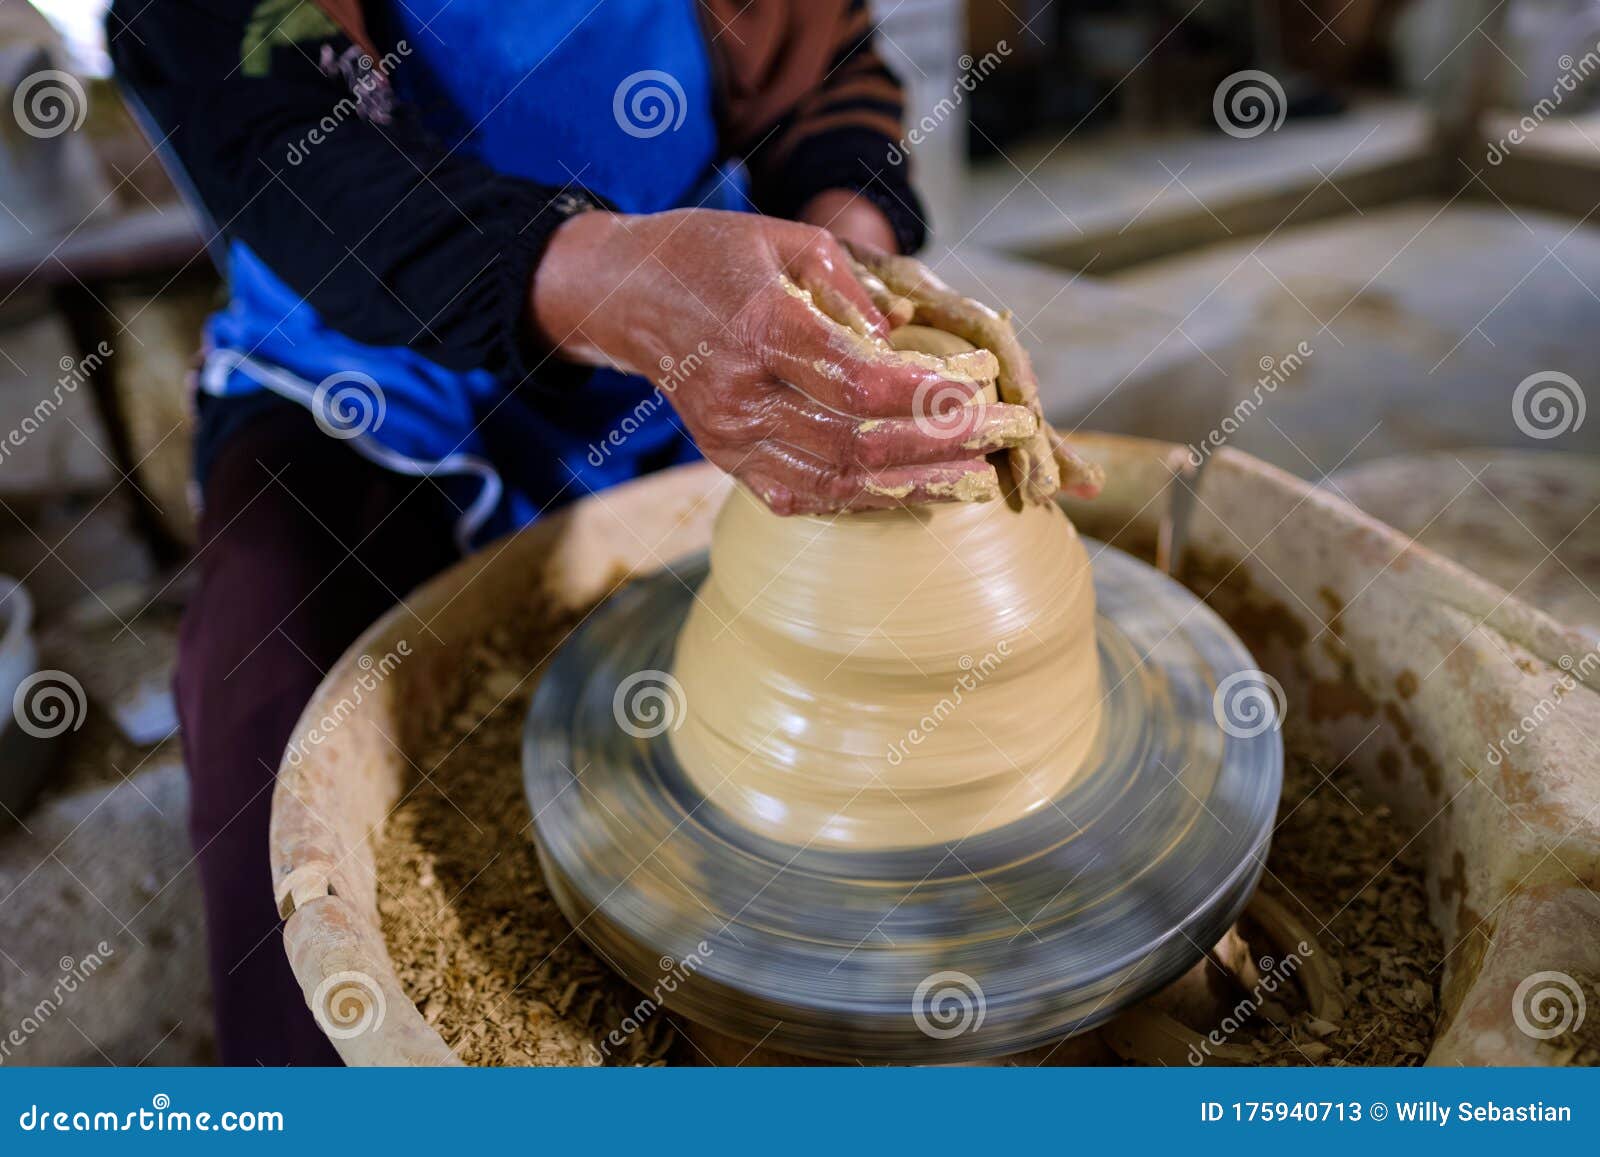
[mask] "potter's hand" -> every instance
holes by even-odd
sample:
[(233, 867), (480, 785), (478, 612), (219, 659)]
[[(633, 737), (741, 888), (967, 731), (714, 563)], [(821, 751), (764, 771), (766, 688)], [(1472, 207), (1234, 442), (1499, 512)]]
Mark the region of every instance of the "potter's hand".
[(888, 323), (852, 270), (852, 262), (837, 240), (820, 228), (742, 213), (687, 209), (638, 217), (589, 211), (572, 218), (556, 231), (535, 276), (531, 304), (538, 329), (564, 357), (647, 375), (662, 388), (706, 457), (743, 481), (776, 513), (818, 513), (948, 500), (983, 500), (1000, 496), (999, 479), (984, 454), (1031, 443), (1039, 434), (1036, 414), (1020, 405), (970, 403), (995, 372), (994, 356), (980, 349), (948, 359), (891, 350), (883, 340)]
[(978, 348), (992, 352), (998, 360), (997, 388), (1002, 401), (1027, 408), (1038, 419), (1038, 433), (1010, 450), (1010, 462), (1022, 495), (1033, 502), (1049, 501), (1060, 489), (1078, 497), (1092, 498), (1099, 493), (1104, 479), (1103, 469), (1079, 456), (1043, 418), (1034, 370), (1012, 327), (1010, 316), (957, 293), (920, 262), (857, 244), (848, 244), (856, 272), (880, 310), (897, 324), (912, 321), (957, 335)]

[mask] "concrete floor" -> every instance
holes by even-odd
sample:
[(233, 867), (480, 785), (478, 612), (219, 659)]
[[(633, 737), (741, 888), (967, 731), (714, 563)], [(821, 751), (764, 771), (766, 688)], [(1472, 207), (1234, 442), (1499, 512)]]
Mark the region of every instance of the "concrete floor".
[[(1528, 375), (1555, 371), (1573, 376), (1583, 408), (1594, 389), (1595, 334), (1600, 332), (1600, 229), (1551, 215), (1456, 199), (1453, 203), (1416, 202), (1205, 248), (1192, 255), (1136, 268), (1108, 281), (1144, 306), (1168, 313), (1183, 327), (1238, 335), (1226, 387), (1210, 400), (1213, 423), (1253, 390), (1267, 358), (1278, 364), (1303, 341), (1313, 351), (1226, 440), (1230, 444), (1311, 479), (1355, 462), (1403, 453), (1470, 446), (1600, 452), (1600, 417), (1583, 421), (1556, 438), (1532, 438), (1515, 421), (1512, 396)], [(1134, 415), (1128, 432), (1160, 434), (1188, 441), (1207, 436), (1206, 413), (1194, 413), (1196, 399), (1186, 399), (1180, 419), (1151, 406)], [(1190, 433), (1172, 429), (1175, 419), (1188, 423)]]
[(1346, 196), (1361, 204), (1364, 190), (1387, 173), (1406, 172), (1426, 154), (1429, 120), (1415, 103), (1389, 100), (1364, 103), (1338, 118), (1286, 122), (1276, 132), (1242, 140), (1214, 130), (1184, 129), (1162, 134), (1074, 133), (1009, 149), (1006, 155), (975, 167), (964, 179), (964, 210), (950, 228), (939, 227), (940, 238), (951, 244), (972, 244), (1022, 255), (1067, 257), (1065, 264), (1099, 274), (1154, 246), (1159, 249), (1192, 244), (1239, 227), (1239, 215), (1267, 214), (1250, 227), (1266, 230), (1291, 210), (1321, 203), (1326, 211), (1347, 211)]

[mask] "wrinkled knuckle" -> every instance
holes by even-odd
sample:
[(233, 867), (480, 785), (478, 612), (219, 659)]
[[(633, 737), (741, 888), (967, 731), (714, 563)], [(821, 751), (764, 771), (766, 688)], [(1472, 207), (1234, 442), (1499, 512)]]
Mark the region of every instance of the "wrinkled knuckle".
[(731, 327), (737, 338), (748, 348), (761, 349), (770, 341), (773, 334), (781, 329), (785, 308), (791, 299), (780, 287), (775, 284), (755, 298), (732, 319)]
[(704, 436), (720, 445), (740, 445), (755, 440), (757, 423), (748, 408), (731, 402), (709, 408), (701, 417), (700, 422)]
[(834, 470), (825, 475), (818, 486), (819, 494), (834, 509), (843, 509), (859, 497), (863, 489), (861, 477), (855, 470)]
[(838, 266), (839, 258), (836, 243), (831, 233), (822, 228), (807, 226), (805, 232), (799, 239), (793, 263), (795, 270), (803, 276), (814, 276), (823, 274)]
[(840, 400), (849, 413), (859, 415), (872, 413), (877, 405), (879, 395), (877, 389), (858, 375), (852, 375), (840, 386)]
[(802, 303), (781, 288), (775, 286), (766, 296), (757, 310), (757, 339), (765, 349), (780, 348), (785, 350), (791, 347), (804, 325), (809, 319)]

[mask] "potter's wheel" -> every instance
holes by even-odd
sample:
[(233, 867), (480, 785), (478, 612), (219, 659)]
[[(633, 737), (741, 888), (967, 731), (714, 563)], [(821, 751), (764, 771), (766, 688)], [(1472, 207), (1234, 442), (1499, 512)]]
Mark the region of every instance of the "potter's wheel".
[[(676, 718), (670, 672), (675, 641), (707, 568), (703, 557), (628, 586), (595, 610), (554, 659), (533, 700), (525, 735), (524, 768), (541, 862), (557, 901), (583, 938), (649, 998), (712, 1029), (804, 1056), (869, 1062), (951, 1061), (1016, 1052), (1093, 1027), (1185, 971), (1230, 926), (1253, 891), (1263, 865), (1281, 785), (1282, 749), (1276, 728), (1253, 716), (1223, 731), (1212, 711), (1219, 682), (1257, 665), (1221, 620), (1179, 584), (1114, 548), (1093, 544), (1096, 635), (1106, 701), (1086, 771), (1046, 806), (1014, 822), (952, 843), (892, 850), (856, 851), (780, 843), (754, 833), (698, 792), (675, 758), (665, 730)], [(642, 674), (662, 689), (660, 727), (620, 726), (613, 703), (639, 688)]]

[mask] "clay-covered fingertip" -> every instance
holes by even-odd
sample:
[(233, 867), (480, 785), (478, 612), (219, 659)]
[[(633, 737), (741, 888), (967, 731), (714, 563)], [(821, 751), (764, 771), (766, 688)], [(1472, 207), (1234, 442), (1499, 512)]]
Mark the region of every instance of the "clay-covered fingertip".
[(929, 482), (924, 489), (929, 498), (963, 502), (989, 502), (1000, 497), (1001, 490), (997, 474), (992, 467), (986, 465), (982, 468), (966, 472), (952, 480)]

